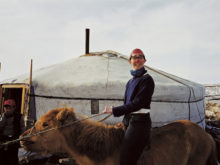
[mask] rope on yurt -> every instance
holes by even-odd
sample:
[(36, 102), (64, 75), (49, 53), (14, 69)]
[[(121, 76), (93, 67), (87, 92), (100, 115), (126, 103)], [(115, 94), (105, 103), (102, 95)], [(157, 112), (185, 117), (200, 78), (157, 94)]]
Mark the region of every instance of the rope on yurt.
[(78, 97), (70, 97), (56, 96), (42, 95), (34, 94), (29, 95), (32, 97), (37, 97), (51, 99), (59, 99), (63, 100), (61, 99), (68, 100), (101, 100), (116, 101), (123, 101), (123, 99), (106, 98), (88, 98), (84, 97), (86, 98)]
[[(34, 94), (29, 95), (32, 97), (37, 97), (50, 99), (71, 100), (95, 100), (110, 101), (122, 101), (125, 99), (106, 98), (87, 98), (83, 97), (85, 98), (79, 97), (70, 97), (56, 96), (42, 95)], [(203, 100), (203, 98), (201, 98), (196, 100), (190, 101), (177, 101), (161, 100), (153, 100), (152, 98), (152, 102), (158, 102), (173, 103), (193, 103), (198, 102)]]

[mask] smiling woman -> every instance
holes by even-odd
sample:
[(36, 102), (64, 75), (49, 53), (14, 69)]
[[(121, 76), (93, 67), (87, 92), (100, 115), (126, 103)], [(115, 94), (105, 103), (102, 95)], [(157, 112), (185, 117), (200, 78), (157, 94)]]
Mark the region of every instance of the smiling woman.
[(129, 63), (131, 64), (133, 70), (137, 70), (141, 69), (144, 65), (144, 64), (146, 61), (144, 54), (142, 51), (143, 50), (138, 49), (134, 49), (131, 54), (129, 59)]
[(120, 158), (120, 165), (136, 165), (137, 161), (141, 154), (145, 146), (149, 145), (151, 129), (150, 107), (155, 85), (153, 78), (152, 78), (144, 67), (144, 64), (146, 61), (144, 54), (141, 50), (136, 48), (132, 51), (130, 55), (129, 62), (132, 68), (131, 72), (132, 78), (127, 82), (126, 87), (124, 99), (124, 104), (120, 106), (112, 107), (114, 106), (105, 107), (104, 113), (113, 113), (114, 117), (118, 117), (123, 115), (124, 117), (123, 121), (127, 129), (126, 130), (124, 139), (122, 143), (123, 144), (121, 149)]

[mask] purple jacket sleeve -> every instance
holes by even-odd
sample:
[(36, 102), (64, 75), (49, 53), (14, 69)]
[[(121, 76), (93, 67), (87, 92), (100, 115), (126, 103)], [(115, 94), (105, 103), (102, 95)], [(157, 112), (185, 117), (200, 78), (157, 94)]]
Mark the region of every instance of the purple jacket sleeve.
[[(113, 108), (113, 114), (115, 117), (125, 115), (130, 113), (133, 112), (140, 110), (141, 108), (145, 108), (150, 109), (150, 106), (151, 100), (154, 90), (155, 84), (154, 86), (154, 81), (150, 75), (146, 76), (148, 77), (143, 77), (141, 81), (139, 82), (135, 88), (135, 89), (132, 95), (133, 96), (131, 99), (129, 103), (119, 106)], [(126, 95), (125, 93), (125, 97), (126, 99)]]

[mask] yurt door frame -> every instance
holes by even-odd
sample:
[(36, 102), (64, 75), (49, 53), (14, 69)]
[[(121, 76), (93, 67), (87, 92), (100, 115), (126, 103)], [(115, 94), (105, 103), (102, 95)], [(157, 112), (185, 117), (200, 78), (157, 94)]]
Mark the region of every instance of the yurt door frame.
[(21, 114), (24, 114), (25, 103), (26, 95), (28, 87), (26, 84), (18, 84), (20, 85), (12, 84), (4, 84), (0, 86), (0, 100), (1, 114), (3, 111), (3, 104), (6, 98), (7, 99), (14, 99), (16, 101), (17, 105), (17, 110), (19, 110)]

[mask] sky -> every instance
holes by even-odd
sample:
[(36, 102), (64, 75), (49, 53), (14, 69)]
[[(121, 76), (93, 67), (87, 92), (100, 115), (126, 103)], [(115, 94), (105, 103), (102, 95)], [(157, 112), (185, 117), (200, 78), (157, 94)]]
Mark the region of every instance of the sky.
[(25, 73), (29, 73), (31, 59), (33, 59), (33, 70), (59, 63), (75, 58), (85, 53), (85, 29), (90, 28), (90, 52), (112, 50), (128, 56), (134, 48), (141, 48), (145, 54), (147, 59), (146, 65), (195, 82), (203, 84), (220, 84), (220, 0), (124, 0), (9, 0), (0, 0), (0, 60), (1, 64), (0, 81)]

